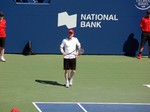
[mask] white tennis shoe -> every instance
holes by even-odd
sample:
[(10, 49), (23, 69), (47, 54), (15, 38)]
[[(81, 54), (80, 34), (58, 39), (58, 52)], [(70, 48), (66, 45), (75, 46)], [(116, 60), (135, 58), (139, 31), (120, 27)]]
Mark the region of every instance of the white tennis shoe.
[(2, 55), (0, 59), (2, 62), (6, 62), (6, 61), (4, 57)]
[(69, 81), (67, 81), (66, 84), (66, 88), (69, 88)]
[(69, 86), (72, 86), (73, 84), (73, 79), (72, 77), (69, 81)]

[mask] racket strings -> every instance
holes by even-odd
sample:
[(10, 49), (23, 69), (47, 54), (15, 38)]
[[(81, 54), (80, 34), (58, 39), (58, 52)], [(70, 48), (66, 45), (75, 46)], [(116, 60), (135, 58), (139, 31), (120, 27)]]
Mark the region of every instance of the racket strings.
[(78, 51), (79, 54), (83, 54), (84, 53), (84, 49), (80, 48)]

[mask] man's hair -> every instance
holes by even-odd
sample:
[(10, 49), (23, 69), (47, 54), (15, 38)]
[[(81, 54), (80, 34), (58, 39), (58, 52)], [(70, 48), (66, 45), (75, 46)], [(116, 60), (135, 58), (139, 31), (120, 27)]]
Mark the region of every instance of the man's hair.
[(2, 12), (0, 12), (0, 17), (4, 17), (4, 13)]

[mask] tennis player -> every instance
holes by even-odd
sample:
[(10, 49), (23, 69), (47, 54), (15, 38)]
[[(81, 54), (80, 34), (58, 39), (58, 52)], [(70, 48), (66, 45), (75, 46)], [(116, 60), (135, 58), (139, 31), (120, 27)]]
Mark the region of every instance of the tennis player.
[(142, 53), (144, 48), (145, 43), (148, 41), (148, 44), (149, 48), (148, 46), (149, 54), (148, 58), (150, 58), (150, 10), (147, 10), (146, 15), (146, 16), (141, 19), (140, 25), (142, 32), (141, 41), (140, 45), (139, 54), (137, 57), (139, 59), (143, 58), (142, 57)]
[[(76, 59), (78, 55), (78, 52), (76, 52), (77, 47), (79, 49), (81, 48), (81, 44), (80, 43), (76, 37), (74, 37), (74, 30), (70, 29), (72, 30), (69, 30), (68, 34), (68, 38), (63, 39), (61, 44), (60, 46), (60, 50), (64, 57), (64, 67), (65, 73), (66, 87), (68, 88), (73, 85), (73, 77), (75, 73), (76, 69)], [(72, 71), (69, 71), (70, 70)]]
[(6, 34), (5, 30), (6, 26), (6, 20), (4, 19), (4, 15), (1, 11), (0, 14), (0, 51), (1, 55), (0, 59), (3, 63), (4, 62), (6, 61), (4, 57), (4, 52), (5, 48), (4, 50), (5, 46)]

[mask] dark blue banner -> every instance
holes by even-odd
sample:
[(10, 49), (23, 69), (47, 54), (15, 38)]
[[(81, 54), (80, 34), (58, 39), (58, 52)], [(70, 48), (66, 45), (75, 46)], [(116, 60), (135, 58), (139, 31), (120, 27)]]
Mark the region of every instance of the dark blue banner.
[[(138, 53), (139, 44), (141, 36), (141, 30), (139, 26), (141, 18), (145, 15), (146, 10), (150, 7), (150, 0), (123, 0), (125, 1), (117, 0), (70, 0), (72, 1), (64, 0), (48, 0), (40, 2), (37, 0), (29, 0), (28, 2), (24, 2), (15, 0), (7, 0), (3, 1), (0, 1), (0, 10), (4, 12), (7, 23), (7, 28), (6, 53), (21, 53), (24, 47), (28, 41), (32, 41), (33, 52), (40, 53), (60, 53), (59, 47), (62, 39), (68, 37), (68, 29), (75, 29), (75, 35), (79, 40), (85, 50), (85, 54), (124, 54), (130, 52), (134, 53)], [(146, 44), (144, 51), (144, 53), (148, 53)]]

